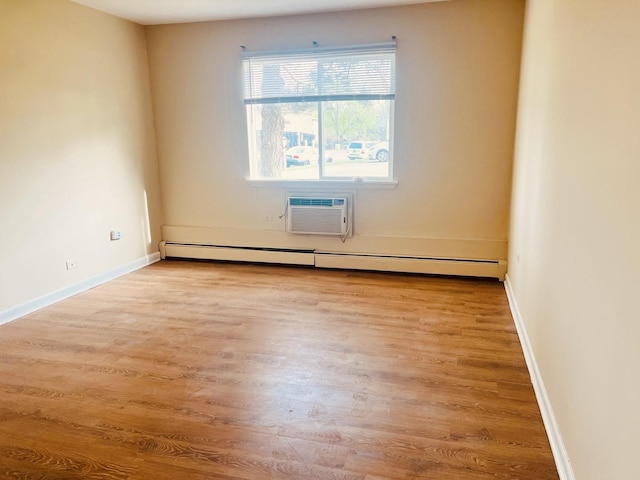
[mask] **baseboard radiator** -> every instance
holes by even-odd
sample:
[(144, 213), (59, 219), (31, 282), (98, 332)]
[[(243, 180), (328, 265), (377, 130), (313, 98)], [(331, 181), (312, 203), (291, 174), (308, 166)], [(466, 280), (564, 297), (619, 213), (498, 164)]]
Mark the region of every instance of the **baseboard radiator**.
[(438, 258), (411, 256), (341, 253), (310, 250), (246, 247), (215, 245), (189, 244), (162, 241), (160, 245), (160, 254), (162, 259), (175, 258), (249, 262), (314, 266), (320, 268), (348, 269), (445, 275), (496, 278), (503, 282), (506, 272), (506, 261), (468, 259)]

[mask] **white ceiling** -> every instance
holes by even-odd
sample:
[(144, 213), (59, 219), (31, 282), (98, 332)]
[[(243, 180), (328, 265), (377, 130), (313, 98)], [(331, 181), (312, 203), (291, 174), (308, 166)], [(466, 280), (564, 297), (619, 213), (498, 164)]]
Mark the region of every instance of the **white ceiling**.
[(70, 0), (101, 11), (145, 25), (194, 22), (201, 21), (271, 16), (359, 9), (364, 8), (403, 5), (434, 2), (446, 0), (284, 0)]

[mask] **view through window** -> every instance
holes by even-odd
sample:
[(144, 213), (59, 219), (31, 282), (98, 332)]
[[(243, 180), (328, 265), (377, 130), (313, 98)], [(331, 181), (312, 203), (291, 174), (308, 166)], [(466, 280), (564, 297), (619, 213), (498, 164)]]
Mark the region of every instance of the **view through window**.
[(327, 180), (344, 179), (384, 180), (392, 177), (392, 149), (393, 111), (395, 95), (395, 44), (382, 44), (336, 49), (316, 49), (307, 51), (247, 53), (244, 59), (244, 101), (246, 106), (252, 179)]

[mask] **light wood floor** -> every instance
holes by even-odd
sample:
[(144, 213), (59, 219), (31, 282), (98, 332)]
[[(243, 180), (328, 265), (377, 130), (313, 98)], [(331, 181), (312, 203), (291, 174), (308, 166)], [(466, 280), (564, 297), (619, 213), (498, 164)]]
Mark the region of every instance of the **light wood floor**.
[(354, 479), (367, 480), (427, 478), (437, 480), (494, 479), (546, 480), (558, 478), (502, 284), (489, 281), (268, 266), (167, 261), (149, 267), (0, 327), (0, 479), (208, 480), (213, 479)]

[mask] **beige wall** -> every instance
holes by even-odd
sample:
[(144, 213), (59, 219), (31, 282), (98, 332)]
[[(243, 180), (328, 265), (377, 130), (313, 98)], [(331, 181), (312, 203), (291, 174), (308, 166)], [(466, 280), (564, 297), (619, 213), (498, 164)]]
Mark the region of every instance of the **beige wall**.
[[(63, 0), (0, 0), (0, 232), (0, 312), (103, 273), (156, 251), (160, 233), (161, 213), (145, 40), (142, 27)], [(120, 228), (125, 236), (119, 242), (109, 242), (109, 230)], [(71, 259), (78, 260), (78, 268), (67, 272), (65, 262)], [(147, 235), (147, 213), (145, 193), (148, 201), (151, 238)]]
[[(352, 12), (149, 27), (147, 31), (165, 213), (164, 238), (172, 241), (320, 248), (325, 250), (505, 259), (524, 1), (508, 0), (461, 0), (450, 2)], [(314, 40), (323, 46), (371, 43), (389, 40), (393, 34), (398, 36), (395, 175), (399, 183), (395, 189), (357, 189), (356, 202), (355, 237), (342, 244), (339, 239), (285, 235), (283, 221), (265, 221), (265, 217), (283, 213), (286, 187), (252, 187), (248, 182), (247, 138), (241, 92), (241, 44), (253, 50), (309, 47)], [(339, 190), (356, 190), (353, 183)]]
[(640, 419), (640, 310), (637, 299), (640, 292), (640, 133), (640, 5), (637, 1), (581, 0), (530, 0), (528, 5), (517, 140), (509, 263), (510, 280), (577, 480), (629, 479), (640, 478), (640, 465), (637, 460)]

